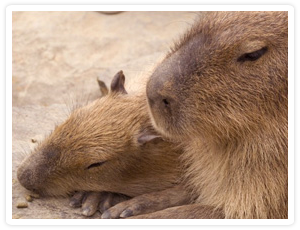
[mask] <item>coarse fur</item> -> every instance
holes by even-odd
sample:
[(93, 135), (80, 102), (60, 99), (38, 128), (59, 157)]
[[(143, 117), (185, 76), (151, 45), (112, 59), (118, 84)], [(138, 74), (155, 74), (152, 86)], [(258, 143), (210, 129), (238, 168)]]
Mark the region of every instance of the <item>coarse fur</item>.
[(18, 169), (17, 175), (20, 182), (25, 188), (35, 191), (43, 195), (64, 196), (76, 191), (90, 191), (99, 192), (106, 191), (124, 194), (131, 197), (150, 192), (162, 190), (173, 186), (178, 182), (179, 176), (178, 159), (180, 151), (171, 143), (156, 136), (148, 115), (144, 83), (139, 84), (139, 90), (132, 90), (128, 94), (124, 87), (125, 76), (120, 71), (112, 81), (111, 90), (107, 95), (87, 105), (73, 111), (67, 120), (58, 126), (54, 130), (22, 163)]
[(288, 218), (288, 12), (205, 12), (194, 25), (174, 46), (166, 57), (156, 68), (147, 85), (148, 102), (153, 123), (157, 130), (167, 137), (184, 145), (183, 163), (186, 167), (185, 177), (188, 185), (196, 199), (197, 203), (223, 209), (226, 218)]

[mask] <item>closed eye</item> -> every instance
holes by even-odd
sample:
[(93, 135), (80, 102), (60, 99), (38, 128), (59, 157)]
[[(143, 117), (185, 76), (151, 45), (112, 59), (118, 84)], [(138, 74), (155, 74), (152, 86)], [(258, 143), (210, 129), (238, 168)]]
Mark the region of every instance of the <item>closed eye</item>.
[(267, 47), (265, 47), (261, 48), (261, 49), (250, 53), (246, 53), (240, 56), (237, 60), (239, 62), (251, 61), (255, 61), (265, 54), (266, 53), (268, 49)]
[(86, 168), (86, 170), (97, 167), (101, 166), (107, 161), (102, 161), (104, 162), (100, 162), (94, 163), (90, 165)]

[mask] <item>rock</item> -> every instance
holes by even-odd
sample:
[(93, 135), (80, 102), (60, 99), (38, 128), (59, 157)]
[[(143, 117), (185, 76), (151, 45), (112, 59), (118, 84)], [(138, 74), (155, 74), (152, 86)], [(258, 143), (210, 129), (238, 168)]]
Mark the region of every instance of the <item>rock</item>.
[(33, 197), (30, 195), (25, 195), (25, 198), (27, 202), (32, 202), (33, 201)]
[(17, 208), (27, 208), (28, 207), (28, 203), (26, 202), (18, 202), (17, 204)]

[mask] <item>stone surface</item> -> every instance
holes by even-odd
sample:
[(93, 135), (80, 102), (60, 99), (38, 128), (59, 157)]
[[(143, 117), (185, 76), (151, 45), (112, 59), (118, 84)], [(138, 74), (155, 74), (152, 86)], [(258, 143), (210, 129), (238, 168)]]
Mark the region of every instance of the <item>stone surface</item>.
[[(17, 168), (22, 160), (53, 128), (67, 117), (72, 107), (83, 102), (87, 102), (101, 96), (96, 79), (98, 75), (108, 86), (115, 73), (122, 69), (127, 79), (137, 75), (142, 76), (144, 72), (149, 70), (168, 50), (173, 41), (192, 23), (197, 14), (190, 12), (124, 12), (117, 14), (104, 14), (97, 12), (14, 12), (12, 20), (12, 33), (13, 41), (12, 52), (13, 56), (12, 67), (12, 106), (12, 214), (13, 218), (88, 218), (81, 215), (81, 210), (69, 207), (67, 198), (33, 198), (33, 202), (28, 202), (28, 208), (17, 209), (17, 203), (26, 202), (25, 196), (30, 193), (20, 185), (16, 177)], [(91, 218), (99, 218), (101, 213), (97, 213)]]

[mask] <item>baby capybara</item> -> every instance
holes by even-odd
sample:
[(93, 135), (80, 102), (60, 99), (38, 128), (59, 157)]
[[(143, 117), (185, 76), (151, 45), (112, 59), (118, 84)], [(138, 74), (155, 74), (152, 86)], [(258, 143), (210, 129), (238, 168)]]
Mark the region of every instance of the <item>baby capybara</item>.
[(105, 192), (121, 193), (128, 196), (133, 197), (146, 193), (163, 190), (172, 187), (178, 183), (180, 174), (178, 159), (180, 151), (175, 145), (157, 135), (152, 126), (148, 114), (145, 91), (145, 84), (140, 84), (136, 87), (130, 85), (128, 93), (124, 85), (125, 78), (122, 72), (118, 72), (112, 81), (110, 92), (103, 97), (72, 112), (66, 121), (56, 127), (52, 133), (44, 140), (38, 146), (22, 163), (18, 169), (17, 176), (20, 183), (26, 188), (45, 196), (52, 196), (67, 195), (77, 191), (83, 192), (93, 191), (92, 197), (98, 196), (95, 192)]

